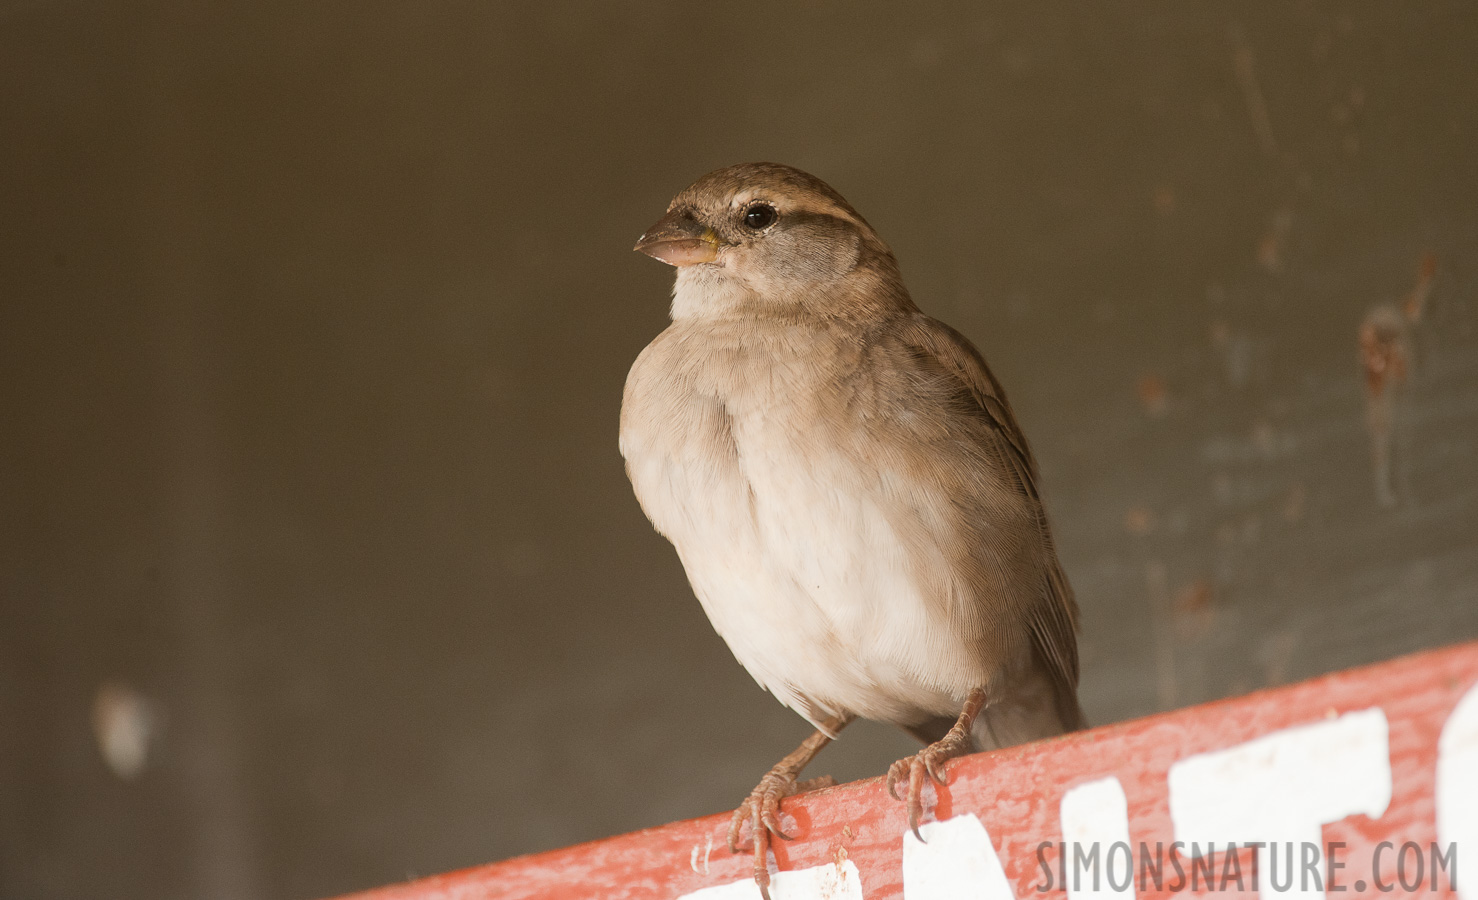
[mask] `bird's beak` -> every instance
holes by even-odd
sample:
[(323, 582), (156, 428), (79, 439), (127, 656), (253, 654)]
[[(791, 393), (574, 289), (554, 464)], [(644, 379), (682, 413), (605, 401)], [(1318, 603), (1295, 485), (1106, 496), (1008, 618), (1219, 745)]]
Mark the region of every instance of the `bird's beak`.
[(720, 241), (712, 230), (700, 224), (687, 209), (672, 210), (643, 234), (633, 249), (670, 265), (679, 267), (711, 262), (716, 258)]

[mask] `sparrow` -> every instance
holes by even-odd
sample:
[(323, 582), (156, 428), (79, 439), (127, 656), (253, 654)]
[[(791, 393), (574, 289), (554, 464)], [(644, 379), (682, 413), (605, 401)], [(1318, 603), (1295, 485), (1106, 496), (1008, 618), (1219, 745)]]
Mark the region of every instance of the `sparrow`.
[(888, 768), (887, 790), (907, 805), (909, 825), (917, 837), (924, 779), (946, 784), (945, 761), (972, 751), (1009, 746), (1086, 727), (1078, 699), (1077, 606), (1053, 545), (1033, 457), (999, 382), (969, 340), (914, 306), (892, 252), (863, 217), (827, 183), (785, 164), (751, 163), (715, 170), (678, 194), (634, 249), (677, 268), (668, 326), (639, 354), (626, 381), (620, 419), (620, 449), (638, 501), (658, 532), (670, 540), (713, 627), (754, 679), (817, 730), (766, 774), (730, 819), (728, 846), (737, 853), (744, 824), (751, 826), (755, 878), (767, 900), (769, 838), (790, 839), (778, 821), (782, 798), (834, 782), (797, 778), (816, 753), (857, 717), (898, 725), (926, 746)]

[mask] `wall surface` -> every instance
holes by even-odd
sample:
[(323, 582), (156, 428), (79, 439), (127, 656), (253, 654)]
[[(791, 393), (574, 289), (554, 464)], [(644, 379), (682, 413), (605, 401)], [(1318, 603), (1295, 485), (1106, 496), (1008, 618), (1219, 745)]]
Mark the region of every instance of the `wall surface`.
[[(798, 164), (837, 186), (894, 247), (916, 301), (975, 340), (1006, 386), (1038, 456), (1063, 558), (1083, 607), (1083, 702), (1095, 723), (1119, 720), (1478, 636), (1478, 66), (1478, 9), (1461, 2), (1259, 4), (1232, 9), (1167, 2), (1020, 5), (543, 3), (0, 2), (0, 897), (310, 898), (728, 809), (809, 729), (756, 687), (709, 628), (674, 555), (633, 501), (614, 442), (622, 382), (633, 357), (664, 326), (671, 271), (629, 250), (675, 192), (712, 167), (763, 158)], [(1370, 310), (1413, 292), (1425, 257), (1436, 260), (1420, 321), (1405, 328), (1406, 381), (1373, 410), (1357, 337)], [(911, 740), (863, 723), (821, 756), (815, 769), (847, 780), (880, 774)], [(1391, 418), (1390, 505), (1378, 494), (1369, 422)]]

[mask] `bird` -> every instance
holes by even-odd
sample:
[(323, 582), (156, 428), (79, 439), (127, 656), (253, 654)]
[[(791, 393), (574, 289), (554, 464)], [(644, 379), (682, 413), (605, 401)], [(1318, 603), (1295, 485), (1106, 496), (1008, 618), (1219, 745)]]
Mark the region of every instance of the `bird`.
[(747, 163), (712, 171), (676, 195), (659, 221), (642, 235), (634, 249), (676, 268), (669, 325), (637, 356), (624, 386), (618, 442), (635, 495), (654, 528), (673, 544), (696, 596), (718, 634), (754, 680), (810, 723), (816, 731), (770, 770), (731, 816), (727, 843), (738, 854), (745, 825), (750, 828), (755, 880), (768, 900), (770, 839), (791, 839), (779, 822), (781, 802), (786, 796), (834, 783), (829, 777), (801, 781), (800, 772), (848, 723), (861, 718), (897, 725), (921, 741), (924, 749), (889, 766), (886, 789), (907, 806), (909, 827), (918, 838), (924, 780), (947, 783), (946, 761), (969, 752), (1009, 746), (1087, 727), (1078, 699), (1078, 606), (1056, 551), (1041, 496), (1038, 469), (1003, 389), (976, 348), (959, 332), (922, 312), (910, 298), (893, 252), (863, 217), (827, 183), (798, 169), (777, 163)]

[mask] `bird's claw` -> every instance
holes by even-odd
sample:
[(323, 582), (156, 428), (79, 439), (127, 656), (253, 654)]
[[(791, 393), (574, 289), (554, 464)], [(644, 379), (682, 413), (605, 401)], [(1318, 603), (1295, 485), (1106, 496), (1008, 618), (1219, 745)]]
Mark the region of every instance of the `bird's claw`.
[[(922, 792), (925, 778), (931, 779), (939, 786), (947, 786), (949, 778), (944, 764), (950, 759), (968, 752), (969, 746), (967, 737), (952, 732), (942, 740), (925, 747), (913, 756), (898, 760), (890, 766), (886, 780), (886, 786), (889, 793), (895, 800), (906, 800), (908, 813), (909, 828), (919, 841), (924, 842), (918, 825), (923, 812)], [(906, 797), (900, 796), (897, 789), (899, 782), (905, 780), (908, 785)]]
[(832, 776), (823, 776), (798, 783), (793, 773), (776, 769), (766, 774), (735, 811), (731, 818), (728, 834), (728, 847), (732, 853), (740, 853), (739, 838), (745, 821), (751, 824), (751, 846), (754, 856), (754, 877), (764, 900), (770, 900), (768, 888), (770, 877), (766, 856), (772, 835), (788, 841), (795, 837), (785, 832), (779, 821), (780, 801), (785, 797), (824, 787), (834, 786), (836, 782)]

